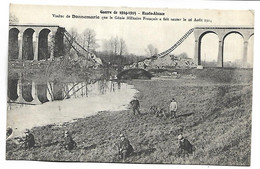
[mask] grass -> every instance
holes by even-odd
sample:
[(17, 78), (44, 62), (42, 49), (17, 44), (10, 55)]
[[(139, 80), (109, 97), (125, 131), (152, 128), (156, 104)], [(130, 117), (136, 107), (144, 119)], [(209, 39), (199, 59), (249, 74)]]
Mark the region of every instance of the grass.
[[(119, 141), (118, 135), (123, 132), (128, 138), (135, 149), (135, 153), (128, 158), (126, 162), (135, 163), (193, 164), (218, 165), (235, 165), (250, 166), (251, 144), (251, 122), (252, 100), (252, 85), (243, 83), (234, 83), (234, 80), (226, 82), (222, 80), (222, 82), (210, 81), (201, 75), (201, 78), (193, 79), (164, 80), (158, 81), (140, 80), (130, 81), (140, 92), (138, 96), (141, 106), (141, 111), (142, 115), (136, 116), (129, 110), (117, 112), (101, 112), (94, 116), (80, 119), (73, 123), (65, 123), (61, 126), (51, 125), (33, 128), (32, 131), (36, 139), (36, 148), (29, 150), (21, 150), (9, 141), (7, 143), (6, 159), (15, 160), (72, 161), (105, 162), (121, 162), (118, 158), (115, 144)], [(177, 115), (180, 116), (176, 119), (159, 118), (146, 114), (152, 105), (167, 109), (170, 101), (172, 97), (176, 98), (179, 107)], [(181, 132), (196, 148), (195, 154), (184, 158), (177, 153), (178, 149), (178, 144), (177, 137)], [(64, 149), (61, 145), (63, 138), (63, 132), (66, 130), (72, 131), (73, 139), (77, 142), (78, 147), (70, 152)]]

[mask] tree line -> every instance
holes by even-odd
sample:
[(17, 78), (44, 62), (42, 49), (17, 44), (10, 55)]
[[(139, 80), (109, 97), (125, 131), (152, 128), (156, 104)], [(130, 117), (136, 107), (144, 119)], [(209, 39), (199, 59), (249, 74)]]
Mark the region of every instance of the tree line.
[[(151, 44), (147, 45), (147, 49), (143, 49), (146, 51), (146, 55), (144, 56), (137, 55), (129, 52), (128, 50), (126, 40), (121, 37), (115, 36), (114, 38), (113, 36), (108, 39), (97, 40), (96, 38), (96, 34), (95, 30), (88, 28), (86, 28), (80, 35), (75, 28), (71, 28), (68, 32), (69, 32), (73, 40), (77, 41), (80, 45), (87, 50), (92, 52), (98, 57), (106, 64), (111, 66), (120, 67), (137, 62), (144, 59), (148, 57), (151, 57), (157, 54), (158, 54), (158, 49), (156, 48)], [(76, 52), (72, 47), (68, 41), (65, 41), (65, 54), (69, 54), (71, 58), (76, 59), (78, 57)], [(100, 41), (99, 43), (97, 42)], [(81, 49), (76, 49), (79, 50)]]

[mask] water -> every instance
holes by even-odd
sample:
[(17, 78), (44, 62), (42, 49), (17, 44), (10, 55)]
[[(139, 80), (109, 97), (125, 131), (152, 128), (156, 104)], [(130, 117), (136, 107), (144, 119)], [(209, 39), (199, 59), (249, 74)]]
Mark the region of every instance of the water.
[[(26, 128), (30, 129), (37, 126), (42, 126), (50, 124), (58, 125), (67, 122), (71, 122), (75, 119), (94, 115), (100, 111), (117, 111), (126, 110), (130, 101), (131, 101), (138, 91), (134, 87), (133, 85), (129, 85), (125, 83), (121, 83), (103, 80), (92, 83), (83, 82), (63, 83), (61, 85), (62, 90), (61, 90), (55, 94), (47, 91), (50, 89), (56, 88), (51, 83), (47, 84), (46, 92), (40, 91), (38, 87), (33, 82), (20, 85), (20, 88), (24, 88), (24, 86), (30, 84), (35, 87), (29, 87), (32, 96), (27, 96), (31, 94), (21, 94), (24, 96), (28, 97), (31, 102), (25, 101), (23, 100), (24, 103), (33, 103), (36, 98), (42, 98), (43, 105), (39, 102), (35, 105), (22, 104), (12, 103), (8, 104), (7, 119), (7, 127), (13, 128), (14, 132), (13, 136), (21, 136)], [(38, 93), (38, 97), (33, 96), (35, 92)], [(27, 91), (19, 89), (19, 83), (17, 91)], [(63, 98), (68, 98), (60, 101), (59, 98)], [(53, 102), (51, 98), (57, 98), (53, 100)], [(40, 92), (42, 96), (39, 95)]]

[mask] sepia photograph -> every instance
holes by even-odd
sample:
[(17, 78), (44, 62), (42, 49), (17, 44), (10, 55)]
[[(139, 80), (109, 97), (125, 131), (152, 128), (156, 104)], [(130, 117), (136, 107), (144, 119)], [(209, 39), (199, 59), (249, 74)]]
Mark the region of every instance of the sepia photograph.
[(7, 79), (5, 159), (9, 161), (31, 161), (97, 163), (142, 164), (240, 166), (251, 166), (253, 76), (255, 23), (255, 11), (251, 9), (213, 9), (129, 7), (50, 5), (24, 4), (10, 3), (9, 8), (9, 18), (8, 33)]

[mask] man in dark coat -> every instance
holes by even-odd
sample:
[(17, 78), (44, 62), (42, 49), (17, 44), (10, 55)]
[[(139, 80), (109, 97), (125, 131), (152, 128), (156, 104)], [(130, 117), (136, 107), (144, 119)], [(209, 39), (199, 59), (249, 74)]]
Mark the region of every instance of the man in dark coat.
[(71, 150), (76, 147), (76, 143), (72, 138), (68, 131), (65, 131), (64, 138), (64, 145), (65, 149), (70, 151)]
[(26, 133), (25, 139), (23, 145), (24, 143), (24, 148), (27, 149), (34, 147), (35, 143), (35, 140), (33, 135), (28, 128), (27, 130), (26, 128), (25, 135)]
[(121, 158), (122, 160), (123, 158), (123, 162), (125, 161), (126, 157), (130, 155), (134, 150), (128, 139), (122, 134), (120, 134), (120, 138), (119, 149), (119, 154)]
[(139, 115), (140, 113), (140, 109), (139, 111), (140, 106), (139, 99), (138, 101), (135, 97), (135, 99), (133, 99), (130, 103), (132, 107), (134, 115), (135, 115), (136, 110)]
[(179, 144), (180, 152), (183, 153), (184, 156), (192, 153), (193, 151), (193, 145), (186, 139), (181, 135), (178, 136)]

